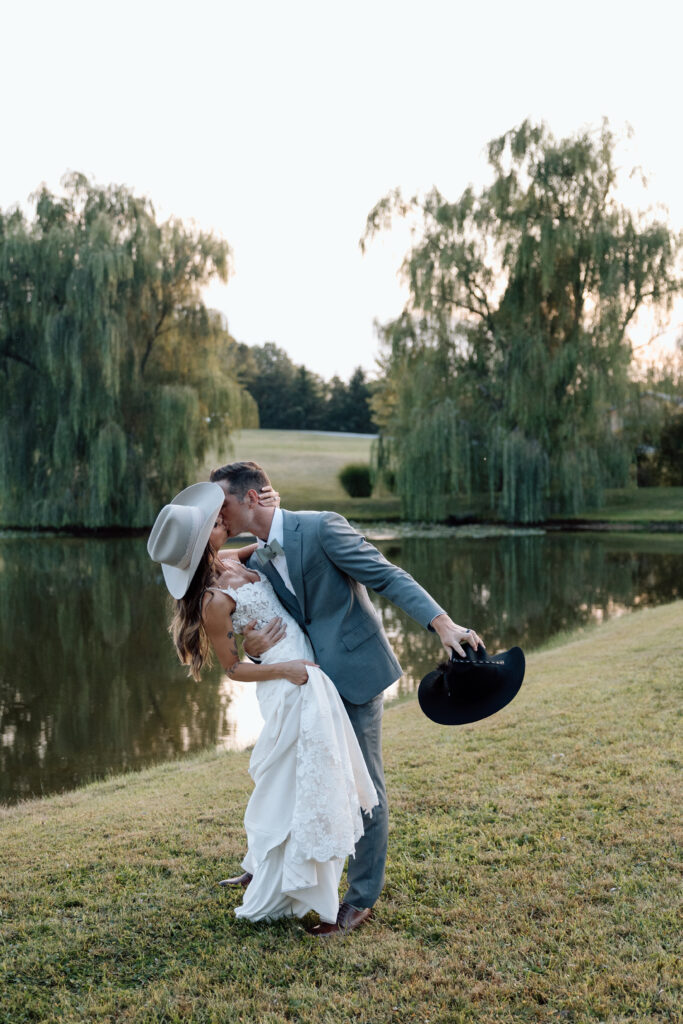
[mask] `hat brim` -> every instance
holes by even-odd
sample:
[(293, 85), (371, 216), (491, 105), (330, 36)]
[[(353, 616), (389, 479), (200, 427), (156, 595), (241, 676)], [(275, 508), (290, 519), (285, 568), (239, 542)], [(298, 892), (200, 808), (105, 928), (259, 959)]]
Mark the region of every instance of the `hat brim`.
[(525, 669), (525, 659), (523, 651), (517, 646), (495, 655), (486, 664), (462, 659), (442, 665), (425, 676), (418, 687), (418, 699), (422, 712), (437, 724), (450, 725), (468, 724), (491, 716), (509, 704), (519, 691), (523, 681)]
[(224, 492), (217, 483), (202, 482), (186, 488), (173, 498), (170, 504), (198, 507), (202, 511), (204, 518), (193, 549), (189, 565), (184, 570), (161, 562), (162, 571), (167, 588), (174, 598), (181, 599), (186, 594), (215, 524), (216, 518), (225, 498)]

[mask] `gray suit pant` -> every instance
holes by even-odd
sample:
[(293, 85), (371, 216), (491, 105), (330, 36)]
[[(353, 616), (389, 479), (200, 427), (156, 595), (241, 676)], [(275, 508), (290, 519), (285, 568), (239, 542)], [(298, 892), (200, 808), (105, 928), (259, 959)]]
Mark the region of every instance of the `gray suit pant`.
[(381, 693), (370, 701), (361, 705), (352, 704), (343, 698), (343, 702), (356, 735), (370, 775), (377, 791), (379, 805), (374, 808), (371, 815), (363, 814), (364, 834), (356, 845), (354, 855), (349, 858), (347, 872), (348, 888), (343, 900), (357, 909), (372, 907), (383, 889), (388, 838), (388, 809), (382, 757), (382, 733), (383, 697)]

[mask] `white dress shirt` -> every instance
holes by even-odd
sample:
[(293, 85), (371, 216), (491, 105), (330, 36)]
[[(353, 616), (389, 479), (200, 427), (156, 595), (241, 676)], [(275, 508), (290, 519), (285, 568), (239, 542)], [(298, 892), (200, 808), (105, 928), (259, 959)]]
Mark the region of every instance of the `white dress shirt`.
[[(277, 540), (284, 550), (283, 533), (283, 517), (282, 508), (275, 508), (267, 543), (271, 544), (273, 540)], [(296, 596), (291, 580), (288, 569), (286, 559), (284, 555), (277, 555), (271, 560), (271, 564), (279, 574), (288, 590)], [(265, 547), (266, 543), (257, 537), (257, 543), (259, 548)]]

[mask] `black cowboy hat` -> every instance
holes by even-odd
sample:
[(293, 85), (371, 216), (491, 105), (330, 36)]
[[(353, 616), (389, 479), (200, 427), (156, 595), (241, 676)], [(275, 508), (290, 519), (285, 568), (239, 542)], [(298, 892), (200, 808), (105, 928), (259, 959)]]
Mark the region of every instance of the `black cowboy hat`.
[(425, 715), (439, 724), (450, 725), (463, 724), (478, 721), (495, 713), (508, 704), (516, 695), (522, 684), (525, 668), (525, 656), (518, 646), (490, 657), (482, 644), (476, 651), (469, 645), (465, 645), (465, 657), (453, 653), (450, 661), (444, 662), (422, 679), (418, 689), (418, 700)]

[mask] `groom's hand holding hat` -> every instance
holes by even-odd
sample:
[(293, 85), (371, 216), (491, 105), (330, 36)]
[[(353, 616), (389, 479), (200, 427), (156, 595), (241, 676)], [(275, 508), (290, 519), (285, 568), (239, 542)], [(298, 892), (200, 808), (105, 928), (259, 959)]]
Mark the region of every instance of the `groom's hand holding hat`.
[(474, 630), (457, 625), (445, 612), (434, 618), (430, 624), (439, 637), (448, 655), (454, 652), (461, 657), (465, 657), (465, 651), (462, 645), (467, 644), (476, 650), (483, 645), (483, 641)]

